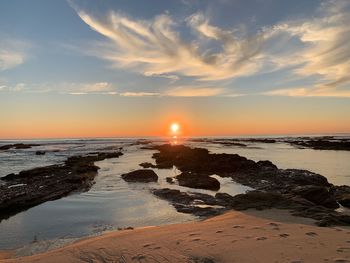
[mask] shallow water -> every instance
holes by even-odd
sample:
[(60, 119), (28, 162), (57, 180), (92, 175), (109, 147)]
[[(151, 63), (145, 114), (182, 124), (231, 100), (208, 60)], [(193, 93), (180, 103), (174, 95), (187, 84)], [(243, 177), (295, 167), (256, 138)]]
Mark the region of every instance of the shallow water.
[[(179, 173), (178, 169), (154, 169), (159, 177), (158, 183), (126, 183), (119, 175), (140, 168), (139, 163), (155, 161), (150, 157), (155, 151), (139, 149), (143, 145), (132, 145), (137, 139), (97, 139), (95, 140), (64, 140), (36, 141), (32, 142), (46, 144), (29, 149), (4, 151), (0, 152), (0, 177), (10, 173), (16, 173), (22, 170), (62, 162), (69, 156), (91, 152), (113, 150), (123, 147), (124, 155), (118, 158), (110, 159), (96, 163), (100, 168), (95, 184), (88, 192), (73, 194), (67, 197), (54, 201), (47, 202), (16, 215), (0, 223), (0, 249), (18, 247), (36, 240), (43, 240), (63, 238), (81, 237), (121, 227), (155, 225), (177, 223), (197, 219), (190, 215), (179, 213), (166, 201), (161, 200), (150, 193), (151, 188), (173, 188), (185, 191), (195, 191), (214, 195), (216, 192), (204, 190), (196, 190), (166, 183), (165, 178)], [(190, 145), (208, 148), (211, 152), (222, 153), (236, 153), (256, 161), (261, 160), (270, 160), (281, 168), (292, 168), (305, 169), (322, 174), (335, 184), (350, 184), (350, 152), (342, 151), (324, 151), (305, 149), (297, 149), (285, 143), (268, 144), (262, 143), (249, 143), (249, 147), (245, 148), (208, 143), (184, 142)], [(249, 188), (232, 182), (230, 178), (223, 178), (213, 175), (221, 182), (220, 192), (225, 192), (233, 195), (247, 191)], [(35, 155), (36, 150), (44, 150), (48, 152), (44, 155)], [(5, 141), (0, 144), (12, 143)]]

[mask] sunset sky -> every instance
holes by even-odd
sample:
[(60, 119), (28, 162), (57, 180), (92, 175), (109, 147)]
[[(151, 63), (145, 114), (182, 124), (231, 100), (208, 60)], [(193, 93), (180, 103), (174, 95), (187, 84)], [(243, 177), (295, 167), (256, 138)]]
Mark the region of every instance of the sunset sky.
[(254, 135), (350, 133), (350, 0), (321, 1), (311, 0), (282, 1), (278, 0), (146, 0), (95, 0), (51, 0), (1, 0), (0, 5), (0, 139), (23, 138), (107, 137), (122, 136), (167, 136), (172, 122), (180, 123), (182, 136), (237, 135)]

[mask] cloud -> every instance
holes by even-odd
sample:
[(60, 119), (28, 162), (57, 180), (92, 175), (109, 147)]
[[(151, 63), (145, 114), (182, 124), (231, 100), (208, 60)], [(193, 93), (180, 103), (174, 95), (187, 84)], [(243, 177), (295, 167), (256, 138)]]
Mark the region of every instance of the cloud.
[(27, 49), (27, 45), (23, 42), (17, 40), (9, 39), (5, 40), (0, 38), (0, 71), (8, 70), (24, 63), (27, 57), (25, 51), (26, 47)]
[[(220, 80), (240, 76), (248, 75), (257, 71), (259, 64), (254, 58), (258, 55), (260, 37), (258, 36), (252, 38), (240, 40), (233, 37), (224, 36), (227, 32), (222, 31), (220, 34), (220, 28), (215, 28), (218, 39), (221, 42), (222, 48), (219, 52), (211, 52), (208, 50), (203, 50), (198, 41), (192, 41), (188, 42), (184, 41), (176, 30), (176, 24), (168, 14), (160, 15), (149, 21), (131, 19), (118, 13), (111, 11), (107, 16), (100, 18), (81, 10), (77, 10), (78, 14), (82, 20), (94, 30), (109, 39), (113, 43), (104, 45), (97, 46), (95, 50), (89, 51), (90, 54), (94, 54), (108, 60), (112, 61), (115, 66), (125, 68), (129, 68), (148, 76), (160, 76), (178, 74), (183, 76), (194, 77), (200, 80)], [(204, 30), (214, 30), (214, 27), (210, 27), (207, 21), (201, 21), (202, 15), (197, 14), (189, 20), (189, 26), (198, 31), (204, 33)], [(214, 37), (210, 33), (206, 32), (205, 36), (210, 37)]]
[(281, 89), (270, 91), (263, 93), (263, 95), (280, 96), (301, 97), (343, 97), (350, 98), (350, 90), (342, 90), (330, 88), (326, 86), (321, 86), (319, 87), (301, 87), (295, 88)]
[(226, 91), (222, 88), (214, 87), (202, 87), (182, 86), (178, 86), (180, 87), (175, 87), (168, 90), (164, 93), (165, 96), (184, 97), (201, 97), (216, 96), (221, 95)]
[(119, 94), (121, 95), (119, 96), (130, 97), (147, 97), (154, 96), (158, 96), (162, 95), (160, 93), (152, 92), (124, 92)]
[[(279, 89), (281, 93), (292, 96), (296, 94), (303, 96), (327, 94), (335, 94), (347, 97), (347, 89), (350, 82), (349, 72), (350, 68), (350, 2), (345, 0), (325, 1), (309, 18), (283, 21), (268, 27), (262, 27), (254, 33), (247, 34), (241, 27), (223, 28), (211, 24), (209, 18), (202, 13), (198, 12), (190, 16), (183, 22), (177, 22), (168, 14), (159, 15), (149, 20), (138, 20), (113, 11), (103, 16), (98, 16), (74, 7), (81, 19), (95, 31), (104, 36), (108, 41), (93, 46), (87, 53), (111, 61), (113, 66), (137, 72), (149, 77), (156, 76), (168, 78), (174, 82), (184, 77), (192, 79), (188, 84), (163, 93), (170, 96), (198, 94), (200, 96), (216, 96), (224, 91), (225, 86), (219, 84), (221, 80), (229, 80), (282, 70), (287, 70), (289, 77), (302, 80), (312, 77), (316, 80), (310, 87), (296, 88), (287, 92), (286, 89)], [(182, 37), (184, 27), (192, 33), (192, 39)], [(202, 81), (201, 88), (194, 88)], [(208, 87), (203, 87), (203, 83), (209, 83)], [(271, 91), (270, 95), (276, 95), (276, 91)], [(281, 83), (286, 83), (286, 79), (281, 79)]]

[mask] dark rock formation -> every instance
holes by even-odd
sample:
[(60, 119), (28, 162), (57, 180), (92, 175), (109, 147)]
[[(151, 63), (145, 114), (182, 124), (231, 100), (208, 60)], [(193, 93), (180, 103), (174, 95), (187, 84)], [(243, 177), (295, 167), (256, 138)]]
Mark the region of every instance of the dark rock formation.
[(152, 182), (156, 182), (158, 181), (158, 177), (156, 173), (152, 170), (148, 169), (139, 169), (141, 170), (137, 170), (121, 175), (124, 180), (128, 182), (145, 182), (143, 183)]
[(216, 179), (209, 176), (205, 174), (192, 173), (188, 172), (184, 172), (175, 177), (176, 178), (180, 186), (184, 186), (192, 188), (205, 189), (216, 191), (220, 189), (220, 182)]
[(311, 185), (308, 185), (304, 186), (299, 186), (295, 188), (292, 190), (293, 194), (294, 194), (303, 198), (315, 204), (316, 205), (320, 205), (325, 207), (328, 208), (334, 209), (339, 208), (339, 206), (336, 200), (334, 195), (330, 193), (330, 192), (326, 187), (320, 186)]
[(140, 163), (139, 165), (144, 168), (156, 168), (157, 166), (149, 162), (142, 162), (144, 163)]
[(345, 185), (341, 185), (343, 186), (334, 186), (333, 185), (332, 190), (334, 193), (335, 197), (339, 204), (343, 205), (342, 206), (350, 208), (350, 187)]
[(36, 151), (36, 153), (34, 154), (39, 155), (44, 155), (47, 153), (44, 151)]
[(283, 194), (271, 192), (255, 191), (250, 191), (245, 194), (241, 194), (234, 196), (224, 193), (218, 193), (213, 197), (209, 195), (196, 193), (188, 193), (166, 188), (167, 189), (162, 189), (152, 190), (155, 195), (172, 203), (172, 204), (178, 212), (195, 214), (193, 215), (206, 217), (216, 215), (228, 210), (233, 209), (238, 210), (255, 209), (259, 210), (272, 208), (285, 209), (291, 210), (292, 215), (315, 219), (317, 225), (321, 226), (344, 225), (350, 225), (350, 216), (336, 212), (332, 209), (327, 208), (323, 206), (318, 206), (302, 198), (293, 196), (288, 194)]
[(328, 138), (324, 139), (325, 138), (321, 138), (317, 139), (305, 140), (289, 141), (289, 143), (298, 147), (315, 149), (316, 150), (342, 150), (349, 151), (350, 149), (350, 141), (348, 140), (328, 140)]
[(119, 152), (114, 152), (110, 153), (98, 153), (85, 156), (74, 156), (67, 159), (64, 164), (59, 164), (36, 168), (29, 170), (23, 171), (17, 174), (10, 174), (0, 179), (0, 220), (39, 204), (51, 200), (58, 199), (67, 195), (74, 191), (85, 191), (89, 190), (93, 183), (94, 178), (97, 174), (98, 168), (94, 162), (106, 159), (119, 157), (123, 153)]
[[(227, 209), (232, 209), (241, 210), (251, 208), (262, 209), (275, 207), (292, 209), (295, 215), (307, 217), (318, 220), (318, 224), (322, 226), (337, 224), (343, 225), (350, 224), (350, 217), (346, 215), (339, 213), (333, 210), (339, 207), (337, 201), (345, 206), (349, 206), (350, 196), (350, 187), (343, 186), (341, 187), (331, 185), (325, 177), (305, 170), (291, 169), (278, 169), (274, 164), (269, 161), (262, 161), (256, 162), (240, 156), (236, 154), (210, 154), (207, 149), (196, 148), (192, 148), (181, 145), (176, 146), (164, 145), (153, 147), (160, 151), (152, 156), (154, 157), (158, 168), (167, 168), (175, 166), (182, 171), (182, 176), (186, 179), (182, 185), (193, 187), (195, 184), (199, 184), (199, 178), (207, 179), (209, 175), (214, 174), (224, 177), (230, 177), (237, 182), (254, 188), (258, 191), (252, 191), (245, 194), (237, 195), (233, 197), (226, 194), (218, 193), (214, 200), (210, 199), (210, 205), (216, 205), (223, 206)], [(188, 196), (185, 193), (166, 190), (164, 193), (154, 192), (154, 194), (173, 203), (175, 207), (180, 211), (195, 211), (195, 205), (193, 204), (192, 195)], [(215, 213), (218, 211), (209, 209), (205, 213)], [(200, 195), (199, 198), (204, 204), (209, 205)]]
[(9, 144), (0, 146), (0, 150), (6, 150), (14, 148), (15, 149), (26, 149), (36, 146), (41, 146), (38, 144), (28, 144), (19, 143), (15, 144)]

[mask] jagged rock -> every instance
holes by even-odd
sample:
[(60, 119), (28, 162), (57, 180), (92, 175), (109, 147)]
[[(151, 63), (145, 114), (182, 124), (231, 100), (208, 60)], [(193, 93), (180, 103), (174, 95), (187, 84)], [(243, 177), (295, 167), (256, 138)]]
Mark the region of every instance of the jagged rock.
[(144, 168), (156, 168), (157, 166), (149, 162), (144, 162), (142, 163), (141, 163), (138, 165)]
[(30, 144), (18, 143), (16, 144), (12, 144), (4, 145), (0, 146), (0, 150), (7, 150), (12, 148), (17, 149), (26, 149), (36, 146), (41, 146), (38, 144)]
[(296, 203), (289, 199), (285, 196), (281, 194), (277, 193), (266, 192), (258, 191), (250, 191), (245, 194), (240, 194), (233, 196), (227, 194), (223, 194), (219, 193), (215, 195), (216, 199), (222, 200), (225, 205), (230, 207), (236, 210), (244, 210), (252, 208), (259, 210), (271, 208), (279, 208), (284, 209), (296, 207)]
[(156, 182), (158, 181), (158, 177), (156, 173), (153, 170), (149, 169), (139, 169), (141, 170), (137, 170), (121, 175), (124, 180), (128, 182), (142, 182), (146, 183), (151, 182)]
[(65, 196), (74, 191), (86, 191), (92, 186), (94, 178), (97, 174), (98, 168), (94, 162), (109, 158), (119, 157), (123, 153), (119, 152), (112, 153), (97, 153), (84, 156), (74, 156), (67, 159), (64, 164), (60, 164), (41, 167), (23, 171), (17, 174), (10, 174), (0, 179), (3, 183), (0, 183), (0, 220), (3, 219), (34, 206), (50, 200), (58, 199)]
[(350, 187), (345, 185), (341, 185), (343, 186), (334, 186), (333, 185), (332, 190), (334, 193), (335, 197), (339, 204), (346, 207), (350, 207)]
[(350, 141), (348, 140), (328, 140), (333, 138), (329, 138), (325, 137), (327, 138), (320, 138), (316, 140), (314, 139), (307, 140), (289, 141), (290, 144), (300, 147), (309, 148), (317, 150), (342, 150), (349, 151), (350, 149)]
[(175, 177), (178, 181), (180, 186), (184, 186), (192, 188), (205, 189), (212, 190), (216, 191), (220, 189), (220, 182), (216, 179), (209, 176), (205, 174), (200, 174), (194, 173), (184, 172)]
[(321, 205), (325, 207), (335, 209), (339, 207), (339, 206), (334, 196), (329, 191), (326, 187), (320, 186), (311, 185), (308, 185), (304, 186), (298, 186), (292, 190), (294, 194), (314, 203), (316, 205)]

